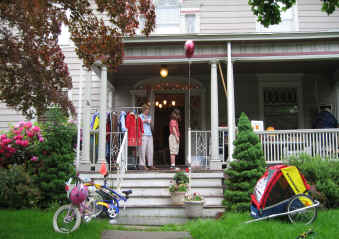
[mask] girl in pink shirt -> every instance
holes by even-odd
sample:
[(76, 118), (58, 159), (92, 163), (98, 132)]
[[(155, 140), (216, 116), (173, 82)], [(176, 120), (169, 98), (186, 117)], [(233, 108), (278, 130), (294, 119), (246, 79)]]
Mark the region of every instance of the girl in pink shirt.
[(178, 156), (179, 151), (180, 135), (178, 122), (181, 118), (179, 109), (175, 109), (171, 114), (170, 118), (169, 127), (170, 132), (169, 139), (170, 158), (171, 162), (171, 169), (175, 169), (175, 159), (177, 154)]

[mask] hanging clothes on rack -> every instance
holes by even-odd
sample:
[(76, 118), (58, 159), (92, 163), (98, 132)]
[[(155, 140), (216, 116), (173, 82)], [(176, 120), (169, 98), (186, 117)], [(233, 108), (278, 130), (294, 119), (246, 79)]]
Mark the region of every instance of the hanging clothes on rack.
[(126, 115), (127, 113), (125, 111), (121, 111), (119, 117), (119, 123), (120, 131), (122, 132), (126, 132), (127, 130), (125, 123)]
[(141, 146), (142, 142), (142, 137), (141, 137), (144, 131), (143, 130), (143, 123), (140, 117), (135, 115), (135, 113), (133, 112), (129, 112), (126, 117), (126, 119), (125, 124), (128, 131), (128, 146)]
[[(90, 161), (93, 163), (97, 163), (98, 159), (98, 134), (96, 133), (92, 134), (91, 132), (90, 137)], [(99, 121), (100, 123), (99, 116), (99, 112), (95, 112), (92, 117), (90, 127), (93, 130), (97, 130), (99, 127)]]

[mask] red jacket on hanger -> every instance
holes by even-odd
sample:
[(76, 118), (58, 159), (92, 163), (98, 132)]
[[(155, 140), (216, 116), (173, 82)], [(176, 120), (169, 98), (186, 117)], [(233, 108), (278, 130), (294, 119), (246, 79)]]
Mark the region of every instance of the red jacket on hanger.
[(138, 116), (137, 120), (135, 115), (133, 112), (129, 112), (127, 116), (125, 122), (126, 127), (128, 130), (128, 146), (139, 146), (142, 144), (143, 124), (142, 120)]

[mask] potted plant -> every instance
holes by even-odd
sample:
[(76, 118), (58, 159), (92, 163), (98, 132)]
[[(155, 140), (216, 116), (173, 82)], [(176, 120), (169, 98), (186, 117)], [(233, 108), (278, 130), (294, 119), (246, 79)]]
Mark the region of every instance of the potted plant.
[(188, 184), (189, 180), (187, 175), (184, 172), (180, 171), (175, 174), (172, 181), (170, 182), (169, 191), (171, 195), (171, 198), (174, 204), (179, 205), (183, 205), (184, 203), (185, 194), (186, 194), (188, 188)]
[(185, 213), (188, 218), (195, 218), (202, 217), (203, 215), (203, 210), (204, 200), (203, 196), (199, 193), (196, 193), (195, 191), (195, 193), (188, 195), (185, 196), (184, 204), (185, 206)]

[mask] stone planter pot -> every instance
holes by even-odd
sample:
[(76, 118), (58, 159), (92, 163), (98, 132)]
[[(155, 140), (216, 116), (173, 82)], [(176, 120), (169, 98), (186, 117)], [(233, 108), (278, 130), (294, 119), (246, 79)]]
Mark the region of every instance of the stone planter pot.
[(171, 197), (173, 204), (178, 205), (182, 205), (184, 204), (184, 200), (186, 192), (173, 192), (175, 193), (171, 193)]
[(185, 213), (188, 218), (198, 218), (203, 216), (203, 209), (204, 201), (184, 201), (185, 209)]

